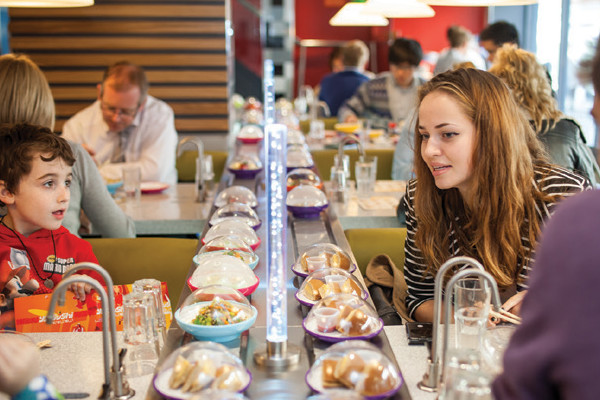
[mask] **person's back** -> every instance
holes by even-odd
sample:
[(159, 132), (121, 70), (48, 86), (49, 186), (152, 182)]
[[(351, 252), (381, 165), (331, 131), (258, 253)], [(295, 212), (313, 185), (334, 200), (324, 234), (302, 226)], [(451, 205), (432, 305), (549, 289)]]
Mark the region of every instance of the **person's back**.
[[(73, 169), (73, 180), (70, 188), (71, 194), (71, 200), (63, 224), (71, 233), (78, 235), (81, 224), (80, 217), (82, 210), (91, 223), (95, 232), (104, 237), (135, 237), (135, 227), (131, 218), (127, 217), (110, 196), (105, 183), (100, 175), (96, 166), (89, 154), (78, 144), (69, 142), (76, 159)], [(44, 126), (52, 130), (54, 126), (55, 111), (52, 93), (45, 76), (38, 66), (25, 55), (5, 54), (0, 57), (0, 98), (11, 98), (12, 101), (0, 102), (0, 123), (26, 123)]]
[(133, 166), (140, 167), (143, 181), (160, 181), (175, 185), (177, 178), (175, 166), (175, 154), (178, 139), (174, 124), (174, 112), (166, 103), (147, 94), (148, 84), (144, 71), (140, 68), (128, 62), (119, 62), (108, 68), (104, 75), (102, 83), (98, 85), (98, 100), (76, 114), (66, 122), (63, 128), (64, 137), (84, 146), (96, 160), (101, 174), (107, 180), (122, 179), (122, 168)]
[(330, 74), (323, 78), (320, 84), (319, 99), (326, 102), (330, 110), (331, 116), (337, 116), (339, 108), (343, 103), (353, 95), (361, 84), (370, 79), (364, 73), (364, 66), (368, 59), (369, 55), (368, 49), (362, 41), (358, 40), (353, 40), (344, 45), (342, 49), (342, 59), (344, 66), (344, 70)]

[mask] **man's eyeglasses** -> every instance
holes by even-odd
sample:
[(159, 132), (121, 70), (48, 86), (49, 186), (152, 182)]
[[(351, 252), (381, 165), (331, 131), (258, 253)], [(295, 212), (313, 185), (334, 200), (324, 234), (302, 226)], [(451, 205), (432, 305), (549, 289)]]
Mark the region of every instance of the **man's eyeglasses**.
[(102, 102), (101, 103), (101, 107), (103, 111), (111, 115), (118, 115), (123, 117), (134, 118), (139, 108), (139, 106), (133, 109), (126, 109), (109, 106)]

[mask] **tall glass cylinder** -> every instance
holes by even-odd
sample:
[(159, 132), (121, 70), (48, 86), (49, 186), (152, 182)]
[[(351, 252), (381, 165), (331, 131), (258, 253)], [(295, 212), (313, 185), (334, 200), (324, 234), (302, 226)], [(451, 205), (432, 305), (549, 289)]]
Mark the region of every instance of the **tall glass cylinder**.
[(267, 201), (267, 239), (266, 243), (268, 288), (267, 293), (267, 342), (287, 342), (287, 337), (286, 265), (287, 249), (287, 240), (286, 236), (287, 222), (287, 211), (285, 202), (286, 190), (286, 164), (287, 126), (280, 124), (266, 124), (265, 129), (265, 167), (265, 173)]

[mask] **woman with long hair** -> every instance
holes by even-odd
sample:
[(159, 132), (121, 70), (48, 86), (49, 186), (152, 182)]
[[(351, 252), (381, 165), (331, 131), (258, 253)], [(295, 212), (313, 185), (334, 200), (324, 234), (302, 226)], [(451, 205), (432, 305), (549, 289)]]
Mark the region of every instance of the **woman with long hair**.
[(553, 96), (552, 91), (546, 71), (543, 66), (539, 64), (534, 54), (522, 49), (517, 48), (513, 45), (503, 45), (497, 52), (489, 72), (501, 78), (510, 88), (513, 96), (528, 119), (548, 153), (551, 162), (560, 165), (584, 176), (595, 186), (600, 178), (600, 169), (591, 151), (587, 146), (585, 136), (577, 122), (566, 116), (559, 110), (557, 102)]
[(504, 300), (510, 299), (504, 306), (518, 313), (522, 291), (527, 288), (527, 276), (543, 221), (551, 215), (556, 202), (563, 197), (585, 190), (590, 185), (586, 179), (563, 168), (549, 164), (535, 133), (519, 109), (505, 84), (491, 73), (475, 69), (460, 69), (437, 75), (419, 91), (418, 117), (415, 135), (415, 170), (417, 178), (410, 181), (404, 198), (408, 231), (405, 246), (405, 277), (408, 287), (407, 306), (410, 317), (419, 321), (432, 321), (433, 314), (434, 278), (439, 267), (451, 257), (460, 255), (471, 256), (480, 261), (497, 282)]

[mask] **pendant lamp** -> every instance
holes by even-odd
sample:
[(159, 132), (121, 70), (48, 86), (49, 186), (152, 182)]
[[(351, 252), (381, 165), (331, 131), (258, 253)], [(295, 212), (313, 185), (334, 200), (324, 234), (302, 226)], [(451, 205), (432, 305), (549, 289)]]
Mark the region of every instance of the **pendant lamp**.
[(368, 0), (365, 4), (364, 13), (381, 15), (387, 18), (426, 18), (435, 16), (435, 10), (428, 5), (422, 2), (415, 0)]
[(493, 6), (506, 6), (527, 5), (534, 4), (538, 3), (538, 0), (419, 0), (429, 5), (442, 6), (480, 6), (484, 7)]
[(329, 20), (329, 24), (333, 26), (386, 26), (390, 23), (385, 17), (375, 14), (368, 14), (364, 12), (366, 4), (364, 0), (357, 2), (348, 2)]
[(79, 7), (90, 6), (94, 5), (94, 0), (0, 0), (0, 7), (30, 8), (54, 8), (75, 7)]

